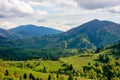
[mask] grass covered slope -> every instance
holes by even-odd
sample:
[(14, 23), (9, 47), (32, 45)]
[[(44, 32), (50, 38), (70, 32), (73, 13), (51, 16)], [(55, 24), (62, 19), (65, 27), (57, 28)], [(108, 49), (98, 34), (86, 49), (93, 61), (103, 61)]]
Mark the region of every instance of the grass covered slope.
[[(29, 80), (30, 74), (32, 74), (33, 75), (35, 79), (32, 79), (31, 80), (36, 80), (36, 79), (39, 80), (49, 80), (48, 77), (50, 75), (52, 75), (53, 79), (51, 80), (55, 79), (53, 80), (57, 80), (57, 77), (55, 77), (59, 74), (59, 77), (60, 80), (68, 80), (69, 75), (64, 74), (60, 74), (59, 73), (57, 75), (57, 71), (58, 71), (60, 67), (61, 69), (65, 67), (61, 66), (64, 64), (63, 62), (59, 61), (46, 60), (36, 61), (32, 60), (34, 61), (0, 61), (3, 63), (0, 63), (1, 67), (0, 65), (0, 77), (2, 73), (2, 77), (4, 72), (5, 77), (4, 75), (4, 77), (5, 79), (10, 80), (12, 79), (13, 80)], [(79, 80), (89, 80), (87, 79), (76, 76), (73, 77), (76, 78)], [(25, 73), (27, 76), (27, 78), (25, 79), (24, 78)], [(6, 70), (8, 74), (7, 76), (6, 74)], [(1, 76), (0, 79), (2, 79)]]
[(98, 61), (95, 61), (98, 57), (97, 53), (96, 55), (95, 55), (91, 57), (87, 56), (85, 57), (81, 57), (78, 55), (70, 57), (66, 57), (59, 59), (62, 61), (66, 63), (72, 64), (73, 66), (76, 70), (79, 70), (83, 67), (81, 66), (85, 66), (88, 65), (89, 61), (92, 65), (93, 64)]
[[(51, 78), (50, 80), (86, 80), (90, 79), (95, 80), (120, 80), (120, 43), (116, 43), (116, 44), (103, 47), (103, 48), (96, 50), (96, 53), (91, 53), (81, 54), (73, 56), (67, 57), (61, 57), (60, 59), (56, 60), (43, 60), (39, 59), (24, 61), (4, 61), (0, 60), (0, 79), (15, 80), (30, 80), (28, 79), (35, 80), (49, 80), (49, 78)], [(27, 79), (26, 77), (27, 74)], [(30, 77), (31, 76), (33, 77)]]

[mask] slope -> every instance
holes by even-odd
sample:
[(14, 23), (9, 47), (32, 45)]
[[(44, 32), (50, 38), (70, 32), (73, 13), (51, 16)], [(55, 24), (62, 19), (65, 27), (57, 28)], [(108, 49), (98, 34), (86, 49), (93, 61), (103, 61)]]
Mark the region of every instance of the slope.
[[(69, 48), (73, 48), (77, 46), (79, 46), (77, 47), (81, 46), (81, 43), (84, 42), (84, 44), (87, 43), (91, 45), (91, 42), (94, 46), (99, 47), (101, 47), (116, 41), (120, 39), (120, 24), (115, 23), (110, 21), (104, 21), (106, 20), (101, 21), (96, 19), (94, 20), (93, 20), (77, 27), (72, 29), (68, 31), (67, 31), (65, 35), (71, 37), (69, 38), (73, 39), (68, 42), (68, 46)], [(83, 39), (82, 41), (78, 39)], [(74, 43), (74, 47), (73, 45)]]

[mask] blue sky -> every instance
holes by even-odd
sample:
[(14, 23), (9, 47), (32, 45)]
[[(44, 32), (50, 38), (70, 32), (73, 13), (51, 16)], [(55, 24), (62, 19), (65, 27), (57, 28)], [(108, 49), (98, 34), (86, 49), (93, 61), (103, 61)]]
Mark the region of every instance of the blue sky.
[(32, 24), (40, 26), (44, 26), (61, 30), (65, 31), (77, 26), (78, 26), (88, 21), (95, 19), (105, 20), (109, 20), (115, 22), (120, 23), (120, 0), (0, 0), (0, 28), (9, 29), (15, 27), (19, 25)]

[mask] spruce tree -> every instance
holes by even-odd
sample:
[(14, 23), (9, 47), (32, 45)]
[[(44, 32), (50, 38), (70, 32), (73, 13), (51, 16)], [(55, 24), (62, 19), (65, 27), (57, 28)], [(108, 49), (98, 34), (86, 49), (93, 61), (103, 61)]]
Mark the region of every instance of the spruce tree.
[(48, 80), (52, 80), (52, 77), (49, 73)]
[(58, 72), (56, 76), (57, 80), (61, 79), (60, 78), (59, 74)]
[(9, 74), (8, 70), (5, 71), (5, 76), (8, 76)]
[(28, 74), (24, 73), (23, 78), (26, 79), (27, 79), (27, 75)]
[(29, 75), (29, 79), (31, 80), (33, 75), (32, 74), (31, 72)]
[(69, 70), (73, 70), (73, 66), (74, 65), (70, 64)]

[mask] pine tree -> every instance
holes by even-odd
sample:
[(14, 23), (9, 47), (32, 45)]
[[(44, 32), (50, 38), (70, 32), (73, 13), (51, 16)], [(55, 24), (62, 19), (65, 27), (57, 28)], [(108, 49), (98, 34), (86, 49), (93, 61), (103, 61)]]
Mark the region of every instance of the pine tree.
[(91, 65), (90, 61), (89, 63), (88, 61), (88, 65)]
[(96, 62), (95, 65), (97, 67), (100, 65)]
[(57, 80), (61, 79), (60, 78), (59, 74), (58, 72), (56, 76)]
[(105, 62), (108, 63), (110, 59), (108, 55), (105, 55)]
[(31, 72), (29, 75), (29, 79), (31, 80), (33, 75), (32, 74)]
[(36, 80), (40, 80), (38, 77)]
[(5, 71), (5, 76), (8, 76), (9, 74), (8, 70)]
[(70, 64), (69, 70), (73, 70), (73, 66), (74, 65)]
[(32, 74), (31, 72), (29, 75), (29, 79), (31, 80), (35, 80), (35, 78)]
[(103, 61), (104, 59), (104, 55), (100, 54), (99, 56), (99, 60)]
[(49, 73), (48, 80), (52, 80), (52, 77)]
[(24, 68), (24, 64), (22, 62), (20, 66), (21, 68), (22, 70)]
[(44, 67), (43, 72), (45, 73), (49, 72), (48, 71), (47, 67)]
[(28, 74), (24, 73), (23, 78), (26, 79), (27, 79), (27, 75)]

